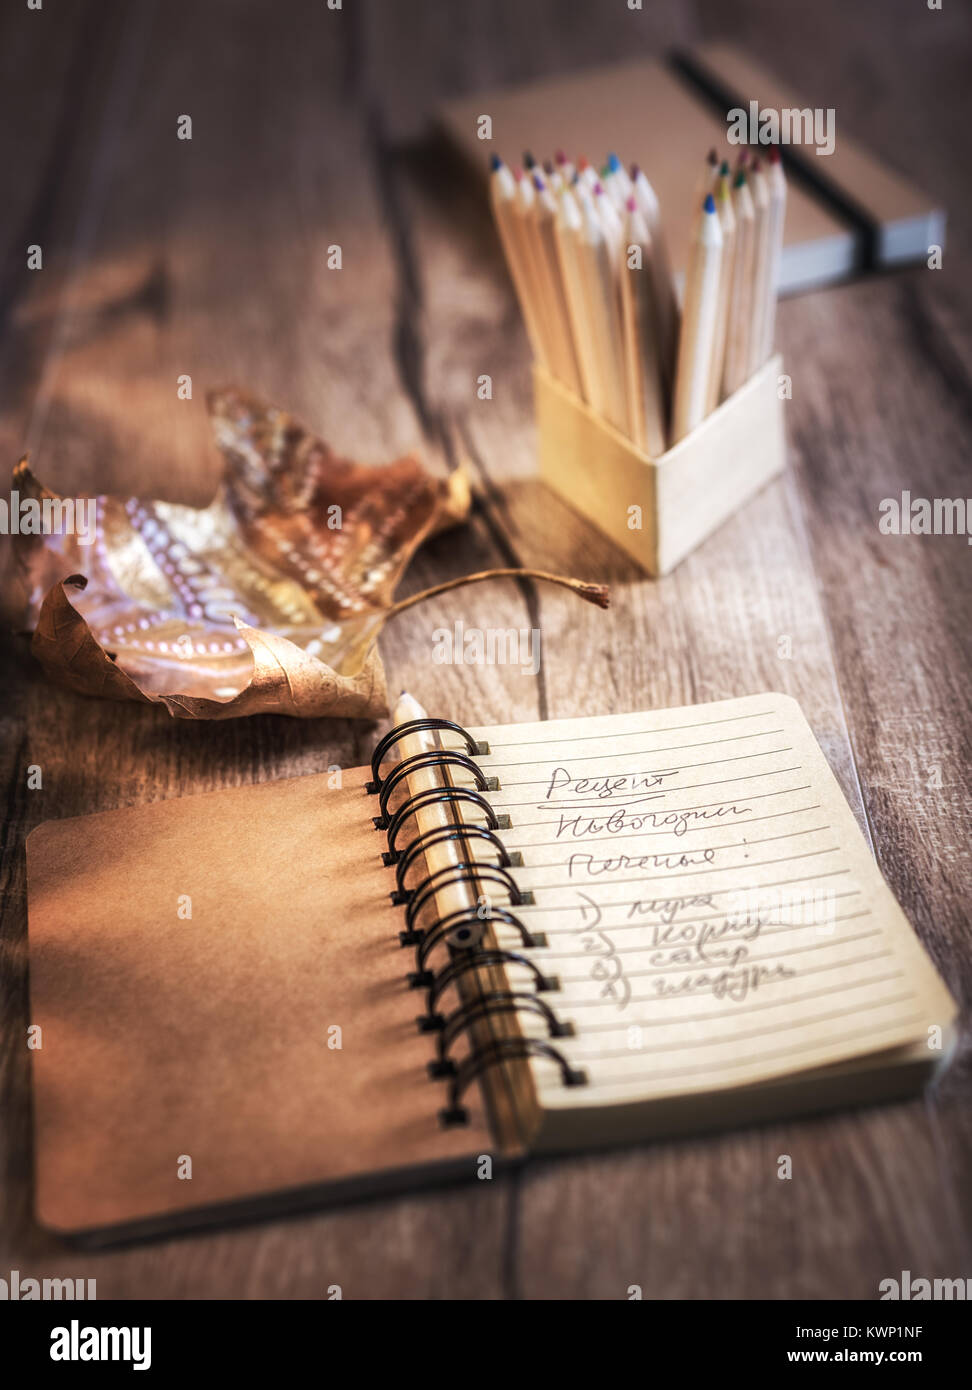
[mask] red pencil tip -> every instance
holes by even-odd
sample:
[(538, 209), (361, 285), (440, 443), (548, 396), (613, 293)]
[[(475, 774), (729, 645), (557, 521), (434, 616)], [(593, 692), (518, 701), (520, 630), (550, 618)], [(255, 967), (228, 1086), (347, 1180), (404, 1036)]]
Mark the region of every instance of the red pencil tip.
[(585, 156), (581, 155), (578, 160), (577, 166), (578, 170), (586, 170), (589, 166), (589, 162)]
[(521, 167), (517, 166), (513, 169), (514, 177), (517, 181), (521, 181), (523, 177), (523, 171)]
[(746, 149), (742, 149), (739, 154), (737, 165), (739, 169), (745, 168), (749, 159), (749, 153)]
[(563, 165), (567, 162), (565, 154), (563, 150), (557, 150), (554, 157), (555, 161), (558, 165)]
[(771, 164), (777, 164), (781, 162), (781, 155), (778, 147), (774, 144), (770, 148), (768, 157)]

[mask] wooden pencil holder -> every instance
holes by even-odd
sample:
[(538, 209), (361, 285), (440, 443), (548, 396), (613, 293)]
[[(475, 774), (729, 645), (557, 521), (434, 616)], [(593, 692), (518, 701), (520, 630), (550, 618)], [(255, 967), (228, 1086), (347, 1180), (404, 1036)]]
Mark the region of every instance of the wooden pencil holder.
[(538, 364), (533, 367), (541, 476), (547, 484), (655, 577), (667, 573), (785, 467), (783, 404), (777, 392), (783, 357), (775, 355), (733, 395), (717, 407), (696, 429), (656, 459), (651, 459)]

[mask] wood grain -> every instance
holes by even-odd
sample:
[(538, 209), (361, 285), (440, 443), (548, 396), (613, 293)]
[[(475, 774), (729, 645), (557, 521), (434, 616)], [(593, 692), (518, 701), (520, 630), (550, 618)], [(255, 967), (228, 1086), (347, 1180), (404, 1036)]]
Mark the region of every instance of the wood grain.
[[(366, 459), (391, 458), (423, 442), (421, 425), (400, 386), (392, 350), (398, 274), (368, 175), (366, 119), (343, 89), (349, 43), (325, 8), (308, 2), (283, 29), (265, 7), (254, 7), (242, 29), (234, 5), (135, 6), (146, 29), (137, 73), (117, 72), (104, 97), (125, 128), (112, 134), (111, 161), (89, 219), (84, 254), (70, 258), (77, 227), (67, 226), (47, 259), (72, 258), (64, 294), (24, 285), (26, 323), (55, 315), (51, 344), (4, 434), (30, 437), (37, 471), (56, 487), (132, 490), (202, 502), (211, 492), (220, 466), (209, 440), (202, 397), (207, 386), (238, 379), (291, 406), (341, 447)], [(508, 1182), (308, 1219), (108, 1255), (74, 1257), (35, 1227), (30, 1211), (30, 1162), (23, 837), (40, 819), (362, 761), (371, 741), (365, 727), (259, 718), (227, 728), (181, 726), (165, 717), (72, 698), (45, 687), (18, 654), (9, 704), (19, 711), (4, 780), (10, 791), (4, 891), (5, 1029), (4, 1263), (22, 1270), (99, 1278), (99, 1295), (322, 1297), (337, 1282), (349, 1297), (498, 1295), (502, 1288), (502, 1250), (509, 1196)], [(336, 242), (345, 250), (343, 271), (325, 271), (325, 247)], [(176, 117), (193, 114), (193, 142), (176, 141)], [(194, 401), (177, 400), (176, 376), (193, 374)], [(27, 765), (43, 768), (43, 790), (26, 792)], [(170, 41), (179, 32), (194, 34), (188, 48)]]
[[(465, 451), (481, 492), (469, 532), (432, 541), (408, 576), (407, 590), (492, 564), (534, 564), (612, 583), (611, 612), (593, 611), (560, 591), (507, 584), (450, 595), (398, 617), (381, 640), (388, 673), (425, 703), (473, 723), (637, 709), (779, 689), (799, 697), (900, 901), (959, 999), (969, 1000), (969, 552), (963, 537), (883, 537), (877, 530), (877, 503), (906, 489), (928, 497), (968, 496), (970, 194), (957, 138), (972, 116), (965, 63), (969, 22), (961, 8), (827, 1), (782, 17), (771, 0), (623, 7), (503, 0), (495, 6), (359, 3), (334, 13), (312, 0), (289, 6), (286, 25), (262, 3), (79, 4), (4, 15), (1, 141), (14, 198), (3, 253), (0, 441), (11, 464), (28, 440), (39, 476), (62, 489), (127, 489), (203, 502), (219, 474), (201, 403), (206, 387), (234, 379), (287, 405), (342, 449), (376, 461), (418, 446), (434, 461)], [(786, 410), (791, 469), (664, 580), (653, 583), (536, 479), (527, 346), (480, 198), (424, 133), (428, 111), (444, 97), (682, 43), (727, 37), (750, 44), (756, 60), (836, 112), (858, 139), (939, 197), (951, 215), (943, 271), (910, 270), (783, 303), (778, 336), (794, 385)], [(19, 642), (5, 638), (0, 683), (0, 775), (6, 794), (0, 904), (0, 1268), (98, 1278), (100, 1297), (321, 1297), (334, 1282), (350, 1297), (624, 1297), (634, 1283), (649, 1297), (867, 1297), (901, 1269), (943, 1278), (972, 1273), (972, 1106), (965, 1054), (936, 1091), (912, 1104), (540, 1166), (523, 1178), (93, 1256), (73, 1254), (37, 1229), (30, 1214), (30, 1104), (26, 1048), (24, 834), (42, 819), (361, 761), (373, 744), (369, 728), (265, 718), (209, 727), (75, 699), (44, 686)], [(468, 624), (540, 628), (544, 661), (537, 681), (509, 668), (435, 666), (433, 630), (461, 618)], [(44, 240), (45, 271), (25, 271), (24, 241)], [(345, 269), (328, 273), (322, 253), (340, 242)], [(194, 401), (177, 401), (175, 378), (192, 373)], [(176, 118), (193, 114), (193, 142), (176, 141)], [(26, 791), (27, 765), (43, 767), (43, 791)], [(493, 376), (493, 400), (476, 398), (480, 373)], [(781, 1153), (793, 1156), (793, 1181), (776, 1178)]]

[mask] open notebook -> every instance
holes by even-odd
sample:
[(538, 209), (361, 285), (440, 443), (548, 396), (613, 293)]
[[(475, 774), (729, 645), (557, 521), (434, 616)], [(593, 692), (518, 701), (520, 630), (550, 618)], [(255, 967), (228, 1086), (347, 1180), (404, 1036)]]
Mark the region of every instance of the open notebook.
[(574, 1150), (898, 1095), (916, 1087), (948, 1050), (954, 1005), (884, 882), (796, 702), (766, 694), (683, 709), (462, 730), (438, 720), (390, 734), (376, 767), (235, 789), (41, 825), (28, 840), (31, 1005), (43, 1045), (33, 1051), (37, 1211), (43, 1225), (100, 1239), (475, 1175), (479, 1158)]

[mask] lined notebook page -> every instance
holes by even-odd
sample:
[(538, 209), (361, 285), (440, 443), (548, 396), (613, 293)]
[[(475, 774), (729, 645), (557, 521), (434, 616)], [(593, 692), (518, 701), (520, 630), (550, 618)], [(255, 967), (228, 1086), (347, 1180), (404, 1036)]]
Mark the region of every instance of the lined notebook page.
[[(530, 930), (544, 932), (549, 944), (531, 955), (562, 987), (546, 999), (577, 1032), (555, 1044), (590, 1080), (584, 1088), (565, 1088), (553, 1063), (532, 1061), (540, 1104), (547, 1108), (619, 1102), (747, 1084), (928, 1038), (928, 1027), (947, 1028), (955, 1007), (885, 883), (798, 704), (786, 695), (772, 694), (653, 713), (473, 729), (491, 748), (480, 764), (501, 783), (489, 800), (512, 820), (503, 842), (523, 855), (515, 880), (536, 902), (513, 909)], [(522, 950), (517, 933), (497, 923), (500, 944)], [(531, 988), (527, 973), (513, 966), (510, 980)], [(524, 1014), (523, 1029), (543, 1035)]]

